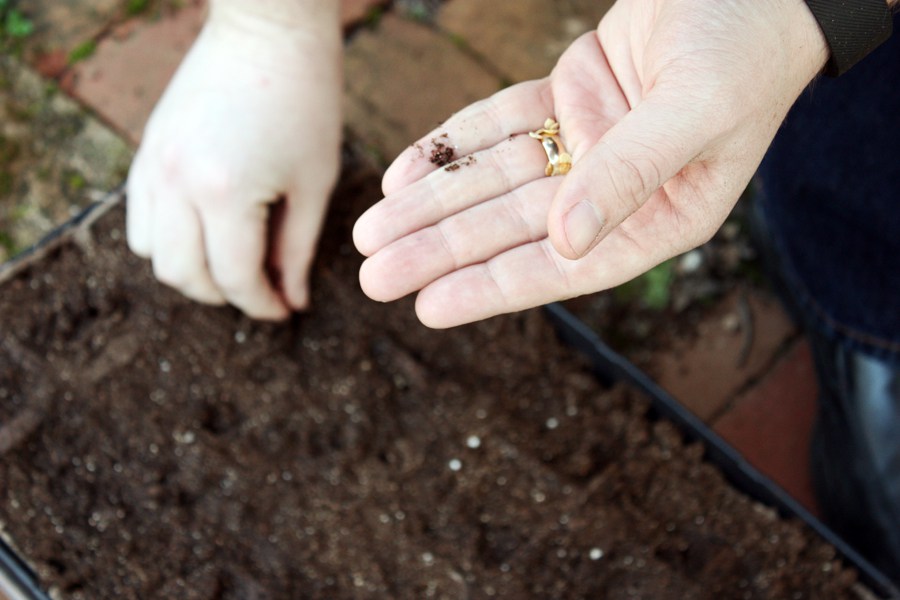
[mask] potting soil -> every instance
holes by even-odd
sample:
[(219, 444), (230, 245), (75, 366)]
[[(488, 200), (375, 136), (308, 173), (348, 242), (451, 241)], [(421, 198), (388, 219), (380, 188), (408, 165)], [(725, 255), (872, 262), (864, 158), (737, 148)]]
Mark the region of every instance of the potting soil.
[(232, 309), (200, 306), (155, 282), (149, 265), (126, 251), (122, 209), (115, 209), (85, 233), (0, 286), (0, 515), (5, 533), (36, 571), (41, 584), (64, 598), (280, 599), (285, 598), (849, 598), (856, 578), (803, 523), (787, 521), (733, 489), (670, 424), (646, 419), (647, 402), (629, 388), (602, 389), (576, 354), (561, 345), (538, 310), (446, 331), (431, 331), (416, 323), (411, 300), (384, 305), (366, 299), (355, 282), (360, 261), (349, 240), (354, 217), (379, 197), (378, 177), (357, 167), (346, 173), (334, 200), (314, 274), (313, 309), (281, 325), (253, 322)]

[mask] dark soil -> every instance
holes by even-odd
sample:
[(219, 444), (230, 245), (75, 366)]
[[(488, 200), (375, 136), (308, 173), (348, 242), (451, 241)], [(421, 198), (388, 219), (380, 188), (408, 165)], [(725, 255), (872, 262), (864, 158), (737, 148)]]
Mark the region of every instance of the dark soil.
[(432, 146), (429, 161), (438, 166), (446, 166), (453, 162), (455, 155), (455, 150), (450, 144), (446, 133), (436, 138), (432, 138), (431, 143)]
[(533, 311), (444, 332), (429, 331), (416, 322), (410, 300), (386, 305), (367, 301), (355, 283), (360, 262), (349, 242), (350, 225), (365, 206), (380, 197), (377, 176), (346, 173), (325, 233), (315, 274), (314, 310), (283, 325), (254, 323), (231, 309), (197, 306), (154, 282), (148, 265), (126, 251), (121, 208), (102, 218), (91, 230), (4, 284), (0, 307), (0, 522), (46, 586), (66, 598), (143, 598), (248, 599), (279, 598), (838, 598), (851, 597), (855, 576), (801, 523), (785, 521), (728, 486), (695, 445), (685, 446), (673, 425), (646, 419), (647, 402), (629, 389), (602, 390), (577, 356), (560, 345), (540, 312)]

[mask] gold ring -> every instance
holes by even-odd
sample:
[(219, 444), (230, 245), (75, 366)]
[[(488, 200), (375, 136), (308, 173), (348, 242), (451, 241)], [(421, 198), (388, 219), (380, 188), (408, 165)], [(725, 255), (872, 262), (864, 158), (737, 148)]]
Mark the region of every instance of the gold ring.
[(572, 157), (565, 149), (559, 137), (559, 133), (560, 125), (552, 118), (548, 118), (541, 129), (529, 133), (530, 137), (540, 140), (548, 159), (548, 163), (545, 169), (545, 176), (563, 175), (569, 172), (572, 166)]

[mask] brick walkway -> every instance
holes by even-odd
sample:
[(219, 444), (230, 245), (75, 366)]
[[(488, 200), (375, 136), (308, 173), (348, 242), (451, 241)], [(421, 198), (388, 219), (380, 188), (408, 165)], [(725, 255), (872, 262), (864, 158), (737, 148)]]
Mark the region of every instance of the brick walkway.
[[(358, 28), (347, 41), (344, 108), (348, 127), (375, 155), (387, 160), (452, 112), (511, 83), (547, 74), (571, 39), (593, 28), (610, 2), (592, 0), (492, 2), (480, 0), (451, 0), (442, 7), (432, 25), (404, 17), (398, 8), (380, 15), (375, 25)], [(751, 312), (755, 331), (748, 356), (741, 360), (743, 338), (726, 326), (742, 308), (734, 295), (722, 302), (698, 328), (698, 335), (660, 358), (663, 369), (659, 382), (709, 423), (751, 461), (806, 505), (814, 509), (807, 467), (807, 449), (816, 391), (808, 348), (771, 297), (755, 293), (742, 301)], [(155, 9), (155, 13), (126, 17), (115, 0), (82, 0), (66, 3), (35, 1), (38, 30), (24, 52), (28, 61), (52, 78), (134, 146), (153, 105), (203, 22), (204, 2), (191, 0), (178, 10)], [(348, 26), (372, 17), (372, 0), (359, 0), (344, 18)], [(87, 40), (97, 41), (96, 50), (87, 58), (70, 67), (64, 59)]]

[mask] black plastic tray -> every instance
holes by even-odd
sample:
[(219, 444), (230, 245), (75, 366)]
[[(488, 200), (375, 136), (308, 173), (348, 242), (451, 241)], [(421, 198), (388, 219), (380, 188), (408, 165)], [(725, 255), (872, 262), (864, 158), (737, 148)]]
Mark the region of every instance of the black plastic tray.
[(734, 487), (754, 499), (777, 510), (782, 517), (801, 519), (836, 549), (846, 563), (858, 569), (861, 582), (880, 598), (893, 600), (900, 599), (900, 591), (887, 576), (876, 568), (832, 530), (813, 515), (780, 487), (745, 460), (740, 453), (633, 364), (604, 343), (597, 334), (560, 304), (543, 307), (563, 340), (586, 356), (590, 361), (596, 374), (603, 383), (627, 382), (647, 395), (656, 414), (673, 422), (681, 429), (686, 439), (701, 442), (706, 449), (705, 458), (719, 469)]
[[(846, 563), (856, 568), (864, 585), (879, 598), (887, 600), (900, 600), (900, 589), (834, 532), (815, 517), (782, 489), (747, 462), (738, 452), (633, 364), (610, 348), (589, 328), (561, 305), (552, 304), (543, 308), (562, 339), (589, 359), (596, 375), (604, 384), (611, 385), (617, 382), (627, 382), (648, 396), (655, 414), (672, 421), (679, 427), (687, 440), (700, 442), (705, 446), (707, 459), (720, 470), (735, 488), (756, 500), (775, 509), (784, 517), (794, 517), (803, 521), (836, 549)], [(0, 284), (66, 240), (68, 235), (77, 235), (78, 228), (86, 228), (123, 199), (123, 190), (119, 188), (54, 231), (32, 248), (0, 267)], [(4, 591), (10, 596), (9, 600), (50, 600), (48, 594), (41, 589), (33, 572), (6, 542), (0, 537), (0, 600)]]

